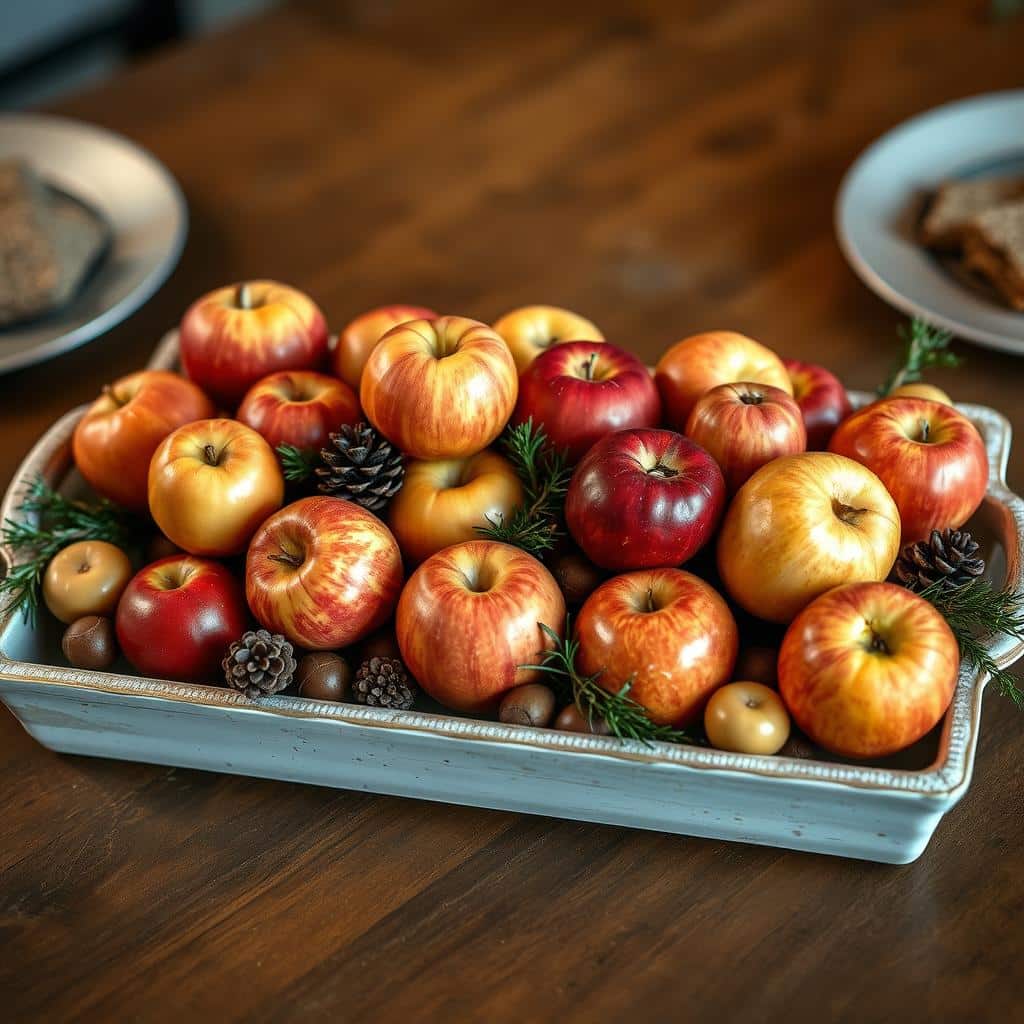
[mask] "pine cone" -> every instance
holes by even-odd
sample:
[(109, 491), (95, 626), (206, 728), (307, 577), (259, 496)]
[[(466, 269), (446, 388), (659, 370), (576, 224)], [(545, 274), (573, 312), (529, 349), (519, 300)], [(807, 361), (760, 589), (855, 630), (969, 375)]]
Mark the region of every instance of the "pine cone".
[(292, 644), (282, 636), (261, 630), (246, 632), (239, 641), (232, 643), (222, 664), (228, 686), (243, 692), (252, 699), (276, 693), (284, 689), (292, 680), (296, 667)]
[(402, 454), (366, 422), (353, 426), (343, 425), (337, 433), (330, 434), (330, 445), (321, 451), (321, 457), (326, 466), (317, 468), (316, 473), (320, 479), (319, 490), (323, 493), (348, 499), (373, 512), (379, 512), (402, 486), (405, 470)]
[(409, 677), (402, 662), (395, 658), (373, 657), (362, 663), (356, 674), (352, 690), (353, 699), (358, 703), (376, 707), (407, 709), (411, 707), (415, 699), (416, 689), (415, 685)]
[(933, 530), (928, 540), (915, 542), (904, 547), (894, 567), (896, 577), (907, 588), (919, 592), (940, 581), (945, 589), (955, 589), (981, 576), (985, 568), (985, 561), (976, 555), (979, 545), (966, 530), (948, 530), (941, 531)]

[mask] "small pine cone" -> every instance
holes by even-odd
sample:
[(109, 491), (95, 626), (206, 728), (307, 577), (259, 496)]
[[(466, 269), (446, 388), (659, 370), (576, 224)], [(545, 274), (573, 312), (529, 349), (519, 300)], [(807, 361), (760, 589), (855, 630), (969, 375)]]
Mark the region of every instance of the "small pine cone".
[(356, 702), (370, 706), (399, 709), (409, 709), (415, 700), (416, 689), (415, 685), (408, 675), (402, 662), (395, 658), (372, 657), (361, 664), (356, 674), (352, 690), (353, 697)]
[(323, 493), (348, 499), (373, 512), (380, 512), (402, 486), (405, 471), (402, 453), (369, 425), (362, 423), (355, 426), (343, 425), (337, 433), (330, 434), (330, 444), (321, 451), (321, 458), (325, 465), (316, 469), (316, 474), (320, 478), (319, 490)]
[(222, 665), (228, 686), (243, 692), (252, 699), (273, 694), (282, 690), (291, 682), (296, 668), (293, 646), (281, 635), (261, 630), (246, 632), (240, 640), (231, 644)]
[(955, 589), (981, 576), (985, 568), (985, 561), (976, 554), (980, 546), (967, 531), (947, 529), (941, 532), (933, 530), (928, 540), (909, 544), (904, 547), (894, 567), (895, 576), (906, 588), (919, 592), (940, 581), (945, 589)]

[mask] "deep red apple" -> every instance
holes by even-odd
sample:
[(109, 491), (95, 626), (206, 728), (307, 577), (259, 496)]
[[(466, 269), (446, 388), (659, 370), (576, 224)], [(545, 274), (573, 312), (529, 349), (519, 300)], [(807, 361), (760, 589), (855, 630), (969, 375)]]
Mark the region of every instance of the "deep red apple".
[(927, 538), (933, 529), (960, 528), (979, 506), (987, 490), (988, 462), (984, 442), (974, 425), (952, 406), (920, 398), (892, 398), (873, 403), (846, 419), (834, 433), (828, 449), (865, 465), (880, 478), (896, 503), (902, 524), (902, 544)]
[(610, 344), (587, 341), (575, 341), (554, 346), (541, 353), (520, 376), (518, 400), (511, 421), (514, 426), (532, 418), (535, 425), (542, 425), (553, 448), (567, 450), (571, 462), (577, 462), (598, 439), (614, 431), (634, 427), (656, 427), (660, 419), (661, 405), (656, 386), (646, 366), (633, 355)]
[(119, 646), (132, 666), (143, 675), (176, 680), (213, 683), (221, 679), (220, 665), (229, 645), (245, 632), (249, 624), (249, 617), (241, 587), (232, 574), (220, 563), (189, 555), (173, 555), (146, 566), (135, 575), (122, 594), (116, 613), (116, 629)]
[(806, 433), (800, 409), (787, 393), (771, 386), (748, 382), (723, 384), (706, 392), (694, 405), (686, 424), (686, 435), (709, 452), (719, 464), (730, 492), (734, 493), (757, 469), (778, 457), (805, 451)]
[(610, 434), (593, 445), (575, 471), (566, 498), (566, 517), (570, 532), (591, 561), (604, 568), (616, 570), (676, 566), (685, 562), (706, 544), (718, 525), (726, 500), (726, 487), (722, 472), (710, 454), (690, 440), (669, 430), (631, 429)]
[(342, 424), (355, 425), (362, 417), (357, 397), (350, 387), (341, 380), (313, 371), (281, 371), (264, 378), (248, 391), (237, 412), (237, 419), (258, 432), (274, 449), (285, 443), (304, 450), (317, 450), (328, 444), (328, 435), (338, 430)]
[(793, 397), (801, 410), (807, 434), (807, 450), (816, 451), (825, 450), (836, 427), (853, 411), (846, 389), (838, 378), (828, 370), (818, 365), (790, 359), (783, 359), (793, 390)]

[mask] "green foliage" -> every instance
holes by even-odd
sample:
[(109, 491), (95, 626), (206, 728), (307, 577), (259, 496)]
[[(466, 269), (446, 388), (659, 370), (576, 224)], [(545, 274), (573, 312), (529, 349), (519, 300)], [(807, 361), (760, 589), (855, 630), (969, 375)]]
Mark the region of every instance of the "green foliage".
[(899, 386), (921, 380), (924, 369), (938, 367), (956, 367), (962, 364), (962, 358), (947, 349), (953, 338), (952, 332), (934, 327), (916, 316), (911, 322), (909, 329), (904, 325), (899, 330), (899, 336), (905, 345), (901, 359), (884, 384), (878, 389), (877, 394), (883, 397)]
[(311, 478), (315, 469), (321, 462), (319, 452), (301, 449), (289, 444), (280, 444), (276, 450), (282, 469), (284, 477), (288, 482), (302, 482)]

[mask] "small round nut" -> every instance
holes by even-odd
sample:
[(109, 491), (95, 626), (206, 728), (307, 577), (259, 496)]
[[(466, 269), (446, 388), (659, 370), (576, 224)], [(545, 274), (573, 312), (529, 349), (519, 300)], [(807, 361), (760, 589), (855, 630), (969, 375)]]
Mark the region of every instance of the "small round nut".
[(599, 717), (594, 717), (592, 722), (579, 710), (575, 704), (570, 704), (560, 711), (553, 726), (556, 730), (603, 735), (608, 735), (610, 731), (605, 721)]
[(570, 608), (576, 608), (582, 605), (592, 592), (607, 578), (607, 574), (592, 563), (580, 552), (569, 550), (552, 558), (549, 568), (563, 594), (566, 604)]
[(103, 616), (89, 615), (75, 620), (64, 633), (62, 639), (62, 649), (65, 657), (73, 667), (99, 671), (109, 668), (117, 657), (117, 647), (113, 623), (111, 619)]
[(514, 688), (506, 692), (501, 701), (499, 708), (499, 720), (504, 723), (546, 728), (551, 722), (555, 709), (555, 696), (550, 688), (542, 684), (526, 684)]
[(345, 701), (349, 695), (352, 677), (352, 670), (346, 660), (339, 655), (327, 652), (315, 652), (306, 655), (299, 661), (295, 678), (298, 694), (306, 698), (329, 701)]

